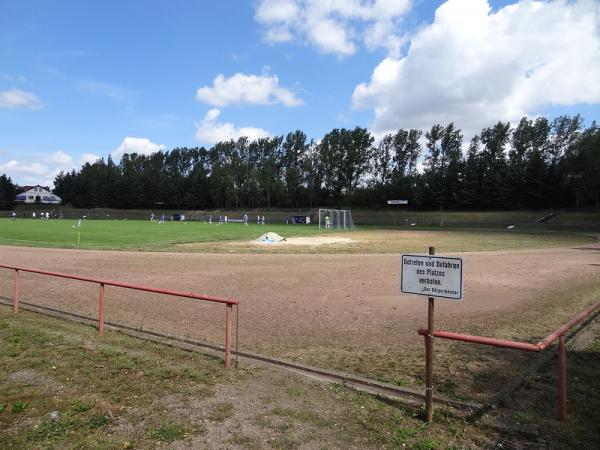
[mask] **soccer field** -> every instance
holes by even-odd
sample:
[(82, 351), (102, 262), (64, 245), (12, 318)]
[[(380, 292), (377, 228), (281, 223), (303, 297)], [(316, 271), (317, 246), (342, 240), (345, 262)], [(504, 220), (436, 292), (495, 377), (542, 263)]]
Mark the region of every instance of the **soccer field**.
[[(0, 245), (61, 248), (75, 248), (95, 250), (126, 250), (228, 253), (232, 252), (247, 253), (265, 252), (274, 253), (400, 253), (406, 251), (426, 251), (428, 246), (433, 245), (440, 251), (480, 251), (558, 247), (584, 244), (596, 241), (593, 236), (579, 232), (561, 232), (532, 229), (509, 230), (496, 228), (451, 228), (427, 227), (415, 228), (403, 226), (388, 227), (360, 226), (353, 232), (320, 229), (315, 225), (287, 225), (280, 223), (261, 225), (251, 223), (246, 227), (242, 223), (212, 224), (200, 222), (169, 222), (164, 223), (136, 220), (84, 220), (78, 228), (78, 221), (70, 219), (55, 220), (25, 219), (0, 219)], [(323, 243), (306, 239), (303, 245), (256, 245), (251, 243), (266, 232), (274, 232), (286, 238), (326, 236), (339, 238), (340, 242)]]
[[(229, 241), (247, 241), (256, 239), (267, 230), (288, 236), (314, 235), (320, 231), (317, 226), (296, 226), (280, 224), (272, 224), (264, 225), (250, 224), (246, 227), (241, 223), (230, 223), (222, 225), (197, 222), (167, 222), (163, 224), (156, 222), (133, 220), (83, 220), (79, 229), (76, 220), (65, 219), (61, 220), (19, 219), (13, 221), (9, 219), (0, 219), (0, 244), (7, 245), (69, 248), (127, 250), (166, 250), (173, 249), (175, 245), (186, 243)], [(80, 241), (78, 246), (78, 232)]]

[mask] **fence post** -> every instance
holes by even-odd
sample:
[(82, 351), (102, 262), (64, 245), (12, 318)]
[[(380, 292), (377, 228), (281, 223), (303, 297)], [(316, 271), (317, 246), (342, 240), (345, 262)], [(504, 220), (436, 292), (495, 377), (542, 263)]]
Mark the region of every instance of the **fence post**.
[(99, 311), (98, 326), (99, 335), (102, 336), (104, 332), (104, 323), (105, 295), (105, 287), (104, 283), (100, 283), (99, 307)]
[[(433, 336), (434, 328), (434, 297), (428, 297), (428, 332), (425, 340), (426, 348), (426, 417), (427, 423), (431, 423), (433, 420), (433, 346), (434, 340)], [(435, 255), (435, 247), (429, 247), (429, 255)]]
[(18, 269), (15, 269), (14, 289), (13, 296), (13, 313), (16, 314), (19, 312), (19, 273)]
[(226, 307), (226, 333), (225, 364), (225, 368), (231, 368), (231, 347), (232, 325), (232, 304), (227, 302)]
[(566, 380), (567, 373), (566, 372), (566, 350), (565, 346), (564, 335), (559, 336), (558, 356), (559, 362), (558, 366), (559, 372), (558, 376), (559, 386), (559, 421), (566, 421), (567, 417), (567, 403)]

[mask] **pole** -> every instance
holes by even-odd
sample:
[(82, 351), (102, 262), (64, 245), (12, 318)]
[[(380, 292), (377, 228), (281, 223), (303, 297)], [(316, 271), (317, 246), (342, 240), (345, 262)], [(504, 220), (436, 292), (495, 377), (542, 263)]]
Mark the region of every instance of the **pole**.
[[(431, 423), (433, 419), (432, 415), (433, 413), (433, 353), (434, 309), (434, 297), (428, 297), (428, 333), (426, 337), (426, 417), (427, 423)], [(429, 255), (435, 255), (435, 247), (429, 247)]]
[(232, 304), (226, 304), (226, 338), (225, 361), (225, 368), (231, 368), (231, 352), (232, 318)]
[(98, 327), (99, 335), (102, 336), (104, 332), (104, 321), (105, 313), (104, 315), (105, 305), (105, 286), (102, 282), (100, 285), (99, 306), (99, 312)]
[(19, 271), (15, 269), (14, 289), (13, 296), (13, 313), (16, 314), (19, 312)]
[(558, 376), (559, 384), (559, 421), (566, 421), (567, 417), (567, 413), (566, 409), (567, 405), (566, 378), (566, 350), (565, 346), (564, 335), (559, 336), (559, 345), (558, 349), (559, 357), (559, 372)]

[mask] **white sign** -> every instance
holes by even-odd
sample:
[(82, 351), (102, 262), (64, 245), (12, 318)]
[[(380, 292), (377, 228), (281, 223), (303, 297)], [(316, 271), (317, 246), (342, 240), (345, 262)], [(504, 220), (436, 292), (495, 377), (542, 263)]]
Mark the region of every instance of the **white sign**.
[(408, 200), (388, 200), (387, 203), (389, 205), (406, 205), (408, 204)]
[(462, 259), (457, 257), (444, 257), (425, 255), (401, 255), (401, 292), (406, 293), (459, 300), (463, 297), (463, 269)]

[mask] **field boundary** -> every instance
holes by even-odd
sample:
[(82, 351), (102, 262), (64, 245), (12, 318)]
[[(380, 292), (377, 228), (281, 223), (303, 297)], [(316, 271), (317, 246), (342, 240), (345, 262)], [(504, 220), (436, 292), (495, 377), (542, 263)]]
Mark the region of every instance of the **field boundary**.
[[(341, 372), (303, 364), (292, 361), (246, 351), (232, 350), (232, 356), (235, 356), (235, 368), (241, 362), (292, 373), (327, 383), (338, 383), (354, 391), (368, 393), (389, 400), (415, 407), (419, 407), (425, 404), (425, 394), (419, 390), (399, 386)], [(492, 399), (483, 403), (451, 399), (436, 394), (433, 400), (439, 404), (453, 409), (453, 414), (472, 420), (481, 420), (521, 387), (526, 380), (555, 357), (555, 352), (541, 352), (536, 359), (519, 374), (507, 381)], [(140, 339), (159, 343), (193, 352), (206, 354), (221, 359), (226, 347), (215, 344), (190, 339), (112, 322), (106, 322), (106, 328)], [(45, 315), (81, 323), (96, 328), (97, 319), (47, 306), (21, 301), (20, 304), (23, 309)], [(565, 344), (568, 344), (600, 316), (600, 311), (596, 311), (573, 327), (565, 336)], [(13, 305), (12, 299), (0, 295), (0, 304), (9, 307)], [(503, 429), (497, 424), (489, 423), (492, 427)]]
[[(398, 386), (371, 379), (336, 371), (308, 365), (246, 351), (232, 350), (232, 354), (236, 357), (236, 366), (241, 362), (294, 373), (324, 382), (337, 383), (356, 391), (364, 392), (390, 400), (413, 406), (419, 406), (424, 405), (425, 395), (423, 391)], [(136, 338), (156, 342), (190, 351), (202, 353), (221, 358), (225, 348), (218, 345), (142, 329), (112, 322), (105, 322), (106, 328), (111, 329)], [(54, 317), (73, 321), (94, 327), (98, 322), (93, 318), (70, 312), (42, 305), (20, 301), (22, 309)], [(450, 399), (437, 395), (433, 399), (438, 403), (452, 408), (463, 416), (473, 414), (486, 406), (481, 403)], [(6, 297), (0, 296), (0, 305), (12, 307), (12, 300)]]

